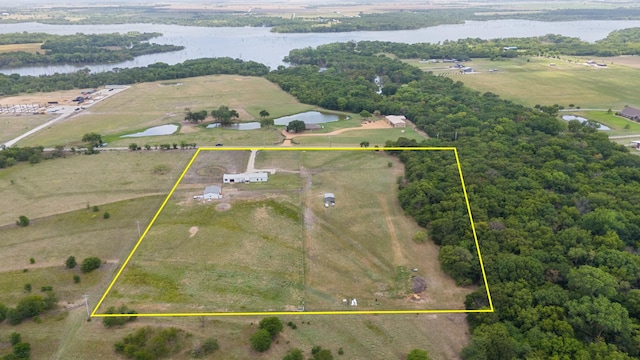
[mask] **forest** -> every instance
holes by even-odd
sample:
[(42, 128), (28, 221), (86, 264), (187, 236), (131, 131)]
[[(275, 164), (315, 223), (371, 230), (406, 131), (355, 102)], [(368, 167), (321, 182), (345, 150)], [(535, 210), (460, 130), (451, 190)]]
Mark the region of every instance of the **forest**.
[[(417, 72), (411, 67), (387, 57), (359, 53), (360, 44), (346, 43), (292, 51), (289, 58), (295, 66), (271, 72), (267, 77), (302, 101), (338, 109), (378, 111), (384, 114), (403, 114), (433, 138), (420, 144), (403, 138), (386, 143), (390, 146), (450, 146), (458, 148), (495, 310), (492, 314), (468, 314), (473, 341), (462, 353), (463, 359), (630, 359), (640, 357), (640, 259), (637, 255), (640, 233), (640, 157), (613, 143), (591, 126), (571, 121), (568, 126), (558, 121), (552, 106), (545, 112), (509, 102), (492, 93), (478, 93), (451, 79)], [(455, 159), (451, 153), (405, 151), (397, 154), (406, 166), (399, 197), (403, 208), (427, 229), (433, 241), (441, 246), (440, 259), (442, 267), (461, 284), (482, 284), (479, 262), (460, 188), (460, 180), (455, 175)], [(488, 308), (489, 302), (483, 285), (465, 301), (467, 309)], [(378, 95), (371, 79), (373, 73), (383, 78), (384, 87), (391, 86), (394, 90)], [(389, 52), (390, 46), (378, 48), (369, 43), (370, 53)]]
[[(71, 10), (60, 7), (53, 9), (47, 9), (46, 17), (39, 19), (40, 23), (65, 25), (72, 24), (114, 24), (137, 23), (172, 24), (187, 26), (220, 27), (271, 27), (273, 32), (292, 33), (408, 30), (440, 25), (461, 23), (467, 20), (479, 21), (513, 19), (523, 19), (539, 21), (612, 20), (640, 20), (640, 9), (636, 7), (600, 8), (596, 9), (582, 8), (575, 8), (518, 12), (484, 6), (473, 8), (457, 8), (453, 7), (442, 9), (403, 11), (380, 13), (361, 13), (357, 16), (349, 16), (338, 15), (334, 18), (327, 16), (292, 17), (289, 13), (276, 15), (242, 11), (183, 10), (173, 11), (154, 6), (133, 6), (121, 5), (116, 7), (108, 6), (76, 7)], [(4, 23), (18, 22), (26, 20), (0, 19)], [(25, 14), (32, 14), (34, 9), (24, 10)]]
[(188, 60), (178, 64), (170, 65), (163, 63), (157, 63), (142, 67), (115, 69), (105, 72), (91, 74), (88, 69), (83, 69), (73, 73), (36, 76), (21, 76), (17, 74), (5, 75), (0, 73), (0, 96), (22, 93), (45, 92), (78, 88), (93, 88), (110, 84), (116, 84), (120, 85), (200, 76), (216, 74), (234, 74), (250, 76), (264, 76), (269, 70), (268, 66), (252, 61), (244, 61), (239, 59), (223, 58), (201, 58), (203, 59)]
[(159, 33), (148, 33), (130, 32), (125, 34), (114, 33), (110, 34), (85, 34), (79, 33), (72, 35), (56, 35), (41, 33), (18, 33), (0, 34), (0, 44), (10, 44), (43, 43), (40, 47), (41, 51), (34, 53), (22, 51), (0, 52), (0, 67), (5, 68), (54, 64), (80, 64), (115, 63), (130, 60), (142, 55), (182, 50), (185, 47), (172, 45), (163, 45), (147, 42), (151, 39), (163, 35)]

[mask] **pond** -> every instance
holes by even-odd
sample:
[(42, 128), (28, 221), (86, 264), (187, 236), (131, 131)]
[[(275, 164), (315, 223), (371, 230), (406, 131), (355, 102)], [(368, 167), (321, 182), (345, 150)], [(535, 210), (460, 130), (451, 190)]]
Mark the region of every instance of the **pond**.
[(177, 131), (179, 127), (176, 125), (171, 124), (167, 125), (163, 125), (150, 128), (146, 129), (145, 131), (132, 134), (122, 135), (121, 138), (134, 137), (158, 136), (163, 135), (168, 135), (172, 134)]
[(340, 120), (348, 119), (348, 116), (339, 115), (331, 114), (327, 114), (316, 111), (308, 111), (306, 112), (300, 113), (288, 116), (286, 116), (274, 119), (274, 125), (288, 125), (291, 121), (296, 120), (300, 120), (308, 124), (317, 124), (330, 122), (334, 122)]
[[(260, 129), (261, 127), (260, 123), (258, 122), (248, 122), (244, 123), (235, 123), (225, 128), (228, 128), (238, 130), (249, 130)], [(209, 125), (205, 127), (209, 129), (212, 128), (219, 128), (221, 127), (219, 123), (214, 123)]]
[[(562, 119), (566, 121), (577, 120), (581, 122), (582, 123), (586, 121), (590, 121), (587, 119), (579, 116), (569, 115), (564, 115), (563, 114)], [(599, 126), (598, 130), (603, 131), (610, 131), (611, 129), (605, 125), (598, 123), (597, 123)]]

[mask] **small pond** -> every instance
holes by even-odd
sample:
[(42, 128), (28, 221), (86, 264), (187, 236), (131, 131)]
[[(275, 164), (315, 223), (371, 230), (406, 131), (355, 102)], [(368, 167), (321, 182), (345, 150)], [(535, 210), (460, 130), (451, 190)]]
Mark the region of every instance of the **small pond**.
[(330, 122), (334, 122), (340, 120), (349, 119), (345, 116), (340, 116), (332, 114), (326, 114), (316, 111), (308, 111), (306, 112), (300, 113), (288, 116), (278, 118), (274, 119), (274, 125), (288, 125), (291, 121), (296, 120), (300, 120), (308, 124), (317, 124)]
[[(249, 130), (260, 129), (261, 127), (260, 123), (258, 122), (249, 122), (245, 123), (235, 123), (225, 128), (227, 128), (239, 130)], [(221, 127), (219, 123), (212, 123), (205, 127), (208, 128), (217, 128)]]
[[(569, 115), (564, 115), (563, 114), (562, 119), (566, 121), (577, 120), (581, 122), (582, 123), (586, 121), (590, 121), (587, 119), (579, 116)], [(597, 123), (601, 126), (597, 129), (601, 131), (607, 131), (611, 130), (610, 128), (605, 125)]]
[(169, 135), (175, 133), (179, 128), (177, 125), (169, 124), (167, 125), (163, 125), (150, 128), (146, 129), (145, 131), (132, 134), (122, 135), (121, 138), (132, 137), (141, 137), (152, 136)]

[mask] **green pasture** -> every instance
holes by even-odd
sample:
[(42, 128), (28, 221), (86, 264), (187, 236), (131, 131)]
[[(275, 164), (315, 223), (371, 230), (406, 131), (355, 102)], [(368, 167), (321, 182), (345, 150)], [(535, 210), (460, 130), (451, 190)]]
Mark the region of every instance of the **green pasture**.
[[(261, 77), (248, 77), (229, 75), (215, 75), (180, 80), (181, 85), (170, 85), (165, 81), (137, 84), (122, 92), (98, 103), (70, 118), (23, 140), (19, 145), (26, 146), (42, 145), (46, 146), (65, 145), (76, 146), (84, 134), (90, 132), (100, 133), (110, 140), (116, 140), (121, 135), (132, 133), (154, 126), (183, 122), (185, 109), (189, 108), (193, 111), (205, 110), (209, 112), (223, 105), (236, 110), (240, 116), (239, 121), (252, 121), (260, 119), (259, 112), (266, 109), (272, 118), (315, 109), (315, 107), (301, 103), (274, 84)], [(149, 139), (132, 141), (156, 141), (179, 142), (184, 139), (190, 142), (197, 142), (203, 138), (196, 137), (192, 140), (187, 134), (186, 138), (176, 138), (165, 136), (163, 140)], [(252, 141), (257, 144), (262, 137), (259, 133)], [(119, 142), (128, 144), (133, 139), (126, 139)]]
[[(294, 192), (290, 195), (280, 195), (277, 199), (232, 201), (228, 211), (219, 211), (214, 208), (218, 202), (197, 203), (187, 206), (171, 201), (167, 204), (114, 286), (114, 297), (108, 296), (104, 306), (122, 301), (136, 305), (147, 312), (175, 313), (205, 311), (283, 311), (288, 306), (296, 308), (301, 304), (302, 272), (301, 224), (297, 198)], [(197, 233), (191, 236), (190, 229), (197, 227)], [(164, 311), (157, 309), (160, 303)]]
[(419, 143), (426, 138), (411, 128), (400, 129), (396, 128), (386, 128), (384, 129), (358, 130), (347, 131), (336, 135), (310, 136), (304, 136), (294, 137), (294, 142), (300, 146), (342, 147), (359, 147), (361, 142), (366, 141), (370, 143), (370, 147), (378, 146), (382, 148), (387, 140), (396, 140), (400, 137), (405, 137), (411, 139), (416, 139)]
[(22, 115), (18, 116), (14, 115), (0, 115), (0, 144), (15, 138), (36, 127), (45, 123), (54, 117), (51, 115)]
[[(593, 60), (606, 62), (607, 67), (603, 68), (585, 65), (587, 59), (575, 57), (565, 57), (558, 59), (525, 56), (516, 58), (494, 61), (486, 59), (474, 59), (465, 64), (473, 68), (479, 73), (463, 75), (453, 75), (454, 70), (448, 68), (449, 63), (421, 63), (417, 60), (404, 60), (426, 71), (432, 71), (434, 75), (445, 74), (455, 81), (461, 81), (467, 86), (480, 92), (491, 92), (499, 95), (503, 98), (528, 106), (557, 104), (568, 108), (570, 104), (586, 109), (621, 109), (626, 105), (639, 105), (636, 85), (640, 80), (640, 69), (609, 62), (606, 58)], [(498, 71), (489, 72), (490, 68)]]
[[(166, 195), (184, 169), (193, 154), (193, 150), (170, 150), (172, 151), (104, 152), (94, 155), (69, 155), (65, 158), (47, 160), (37, 164), (20, 163), (12, 167), (0, 170), (0, 210), (0, 225), (14, 224), (20, 215), (24, 215), (33, 221), (41, 217), (62, 213), (95, 205), (109, 204), (121, 200), (156, 194)], [(163, 170), (158, 172), (158, 166)]]

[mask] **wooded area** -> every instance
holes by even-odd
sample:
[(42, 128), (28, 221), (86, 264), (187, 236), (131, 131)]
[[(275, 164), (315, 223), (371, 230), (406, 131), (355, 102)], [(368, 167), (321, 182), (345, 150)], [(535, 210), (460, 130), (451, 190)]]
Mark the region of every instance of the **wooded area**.
[(32, 53), (21, 51), (0, 53), (0, 68), (55, 64), (76, 64), (115, 63), (130, 60), (142, 55), (182, 50), (185, 47), (172, 45), (161, 45), (147, 42), (153, 38), (162, 35), (158, 33), (148, 33), (130, 32), (125, 34), (114, 33), (110, 34), (91, 34), (57, 35), (41, 33), (20, 33), (0, 34), (0, 44), (42, 43), (41, 47), (42, 52)]
[[(640, 355), (640, 288), (640, 261), (636, 253), (640, 236), (640, 185), (640, 158), (589, 126), (572, 123), (567, 127), (559, 122), (552, 110), (547, 113), (514, 104), (490, 93), (479, 94), (448, 78), (419, 73), (395, 60), (359, 52), (360, 44), (332, 44), (315, 49), (294, 50), (288, 58), (298, 66), (272, 72), (267, 77), (301, 100), (334, 109), (364, 110), (404, 115), (433, 138), (421, 144), (403, 138), (387, 144), (395, 146), (453, 146), (458, 148), (496, 313), (468, 315), (468, 320), (473, 332), (472, 343), (463, 352), (463, 359), (562, 358), (597, 359), (629, 359)], [(469, 219), (460, 197), (460, 181), (451, 170), (456, 165), (452, 154), (428, 152), (399, 152), (399, 156), (406, 165), (406, 174), (401, 184), (400, 201), (407, 212), (428, 229), (433, 241), (441, 245), (440, 260), (444, 269), (462, 284), (479, 284), (481, 276), (475, 246), (470, 237)], [(467, 309), (487, 308), (489, 302), (482, 287), (466, 299)], [(395, 90), (378, 96), (371, 81), (374, 74), (384, 78), (384, 87), (390, 86)], [(377, 49), (371, 42), (369, 53), (390, 52), (390, 45)]]

